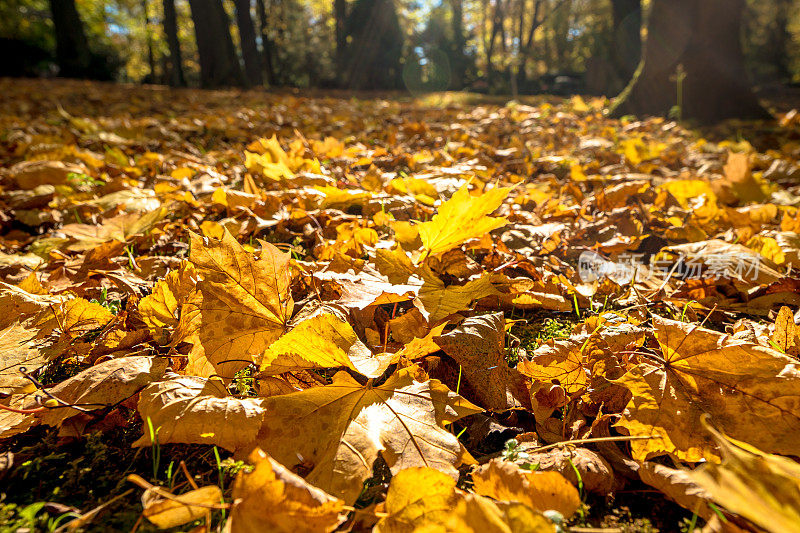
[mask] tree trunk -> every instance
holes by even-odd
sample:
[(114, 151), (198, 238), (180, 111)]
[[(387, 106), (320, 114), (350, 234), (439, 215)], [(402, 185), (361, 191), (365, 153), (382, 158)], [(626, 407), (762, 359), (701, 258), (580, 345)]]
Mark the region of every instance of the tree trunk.
[(83, 78), (90, 76), (91, 53), (89, 48), (84, 25), (80, 17), (75, 4), (75, 0), (49, 0), (50, 7), (55, 31), (56, 45), (56, 55), (60, 76), (65, 77)]
[(145, 78), (145, 82), (150, 83), (156, 83), (156, 64), (153, 46), (153, 41), (151, 27), (151, 21), (149, 15), (149, 4), (148, 0), (143, 0), (142, 5), (144, 18), (145, 31), (148, 55), (149, 74)]
[(167, 74), (169, 84), (174, 87), (182, 87), (186, 85), (183, 69), (182, 57), (178, 35), (177, 17), (174, 0), (163, 0), (164, 19), (163, 24), (169, 51), (169, 70)]
[(334, 0), (334, 5), (333, 7), (334, 13), (336, 48), (335, 53), (335, 59), (337, 70), (337, 83), (340, 87), (345, 83), (343, 77), (347, 67), (346, 55), (347, 51), (347, 4), (346, 0)]
[(642, 49), (641, 40), (642, 12), (641, 0), (612, 0), (613, 28), (614, 34), (612, 58), (617, 77), (615, 83), (617, 90), (621, 90), (632, 77), (641, 58)]
[(463, 13), (463, 4), (462, 0), (450, 0), (452, 13), (453, 49), (452, 54), (453, 62), (452, 69), (453, 75), (451, 85), (458, 90), (464, 87), (466, 80), (466, 59), (465, 55), (466, 39), (464, 34)]
[(250, 12), (251, 4), (251, 0), (235, 0), (235, 7), (237, 23), (239, 30), (240, 40), (245, 69), (245, 74), (250, 85), (259, 86), (263, 84), (260, 55), (257, 46), (255, 29)]
[(266, 80), (269, 85), (276, 85), (276, 79), (273, 58), (273, 49), (272, 42), (269, 36), (269, 30), (265, 0), (256, 0), (256, 5), (260, 28), (259, 29), (262, 41), (262, 56), (264, 71), (266, 74)]
[(244, 84), (243, 76), (230, 33), (230, 21), (220, 0), (189, 0), (194, 25), (201, 71), (200, 75), (202, 88), (210, 88)]
[(781, 80), (790, 80), (792, 76), (791, 73), (789, 47), (792, 37), (789, 31), (790, 18), (792, 5), (792, 0), (776, 0), (776, 15), (772, 25), (768, 42), (770, 59), (775, 68), (776, 77)]
[(630, 83), (615, 102), (612, 114), (618, 116), (629, 114), (667, 116), (680, 101), (680, 117), (704, 123), (712, 123), (731, 118), (756, 119), (769, 118), (769, 114), (761, 106), (750, 88), (746, 75), (740, 39), (740, 31), (744, 0), (652, 0), (648, 26), (648, 35), (640, 65)]

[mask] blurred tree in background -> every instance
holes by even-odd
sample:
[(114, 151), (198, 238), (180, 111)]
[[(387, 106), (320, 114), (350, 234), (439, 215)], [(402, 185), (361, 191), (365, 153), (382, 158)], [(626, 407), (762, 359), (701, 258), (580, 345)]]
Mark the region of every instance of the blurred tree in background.
[[(62, 0), (5, 0), (0, 3), (0, 50), (8, 59), (1, 68), (4, 75), (51, 75), (210, 87), (237, 86), (338, 87), (352, 89), (469, 90), (505, 94), (586, 92), (614, 96), (628, 84), (639, 63), (648, 15), (662, 0)], [(735, 0), (737, 17), (728, 24), (727, 47), (741, 36), (742, 69), (755, 84), (800, 81), (800, 7), (797, 0)], [(675, 32), (665, 38), (681, 39)], [(680, 26), (677, 20), (664, 25)]]

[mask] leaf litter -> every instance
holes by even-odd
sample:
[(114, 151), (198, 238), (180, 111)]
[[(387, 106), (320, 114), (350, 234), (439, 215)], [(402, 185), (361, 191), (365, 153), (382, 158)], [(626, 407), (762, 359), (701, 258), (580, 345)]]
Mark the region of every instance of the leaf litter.
[[(688, 528), (789, 531), (796, 526), (800, 416), (798, 349), (800, 191), (796, 127), (750, 124), (695, 132), (663, 119), (605, 119), (602, 101), (530, 99), (501, 105), (299, 96), (250, 92), (165, 91), (74, 82), (4, 80), (0, 109), (0, 364), (0, 433), (4, 455), (0, 475), (5, 487), (39, 485), (31, 494), (4, 492), (3, 520), (9, 524), (44, 524), (49, 519), (74, 529), (129, 527), (238, 531), (430, 530), (555, 531), (573, 527)], [(88, 475), (109, 491), (101, 494), (75, 484)], [(130, 498), (131, 482), (145, 490), (139, 503)]]

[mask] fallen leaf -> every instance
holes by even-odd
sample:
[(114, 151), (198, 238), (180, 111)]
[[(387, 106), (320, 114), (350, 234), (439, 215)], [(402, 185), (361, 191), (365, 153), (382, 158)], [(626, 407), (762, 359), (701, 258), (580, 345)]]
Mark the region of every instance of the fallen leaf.
[[(87, 369), (49, 389), (48, 392), (60, 400), (69, 404), (80, 406), (82, 409), (92, 411), (113, 406), (133, 396), (153, 381), (161, 379), (168, 365), (167, 359), (143, 356), (131, 356), (105, 361)], [(35, 414), (43, 424), (54, 426), (60, 425), (68, 418), (82, 413), (71, 407), (58, 407)]]
[(220, 488), (214, 485), (209, 485), (175, 496), (176, 499), (163, 498), (153, 501), (146, 505), (142, 515), (160, 529), (174, 528), (202, 518), (206, 515), (209, 510), (206, 506), (219, 504), (223, 498)]
[(489, 533), (553, 533), (555, 529), (552, 523), (542, 515), (520, 504), (496, 504), (487, 498), (459, 491), (455, 486), (456, 482), (449, 476), (431, 468), (417, 467), (403, 470), (393, 477), (385, 501), (385, 510), (388, 515), (380, 520), (373, 530), (374, 533), (409, 533), (417, 531), (479, 531)]
[[(143, 434), (132, 446), (150, 446), (154, 439), (161, 444), (174, 443), (214, 444), (230, 451), (239, 450), (251, 444), (258, 433), (264, 416), (264, 398), (239, 398), (231, 397), (220, 380), (178, 375), (169, 373), (164, 376), (165, 380), (152, 383), (139, 393), (138, 412), (144, 421)], [(151, 435), (150, 425), (156, 435)]]
[(34, 373), (45, 364), (46, 358), (36, 347), (35, 338), (36, 332), (25, 328), (19, 324), (13, 324), (0, 331), (0, 394), (11, 394), (23, 392), (31, 392), (33, 384), (20, 373), (20, 368), (25, 368), (27, 372)]
[(731, 336), (682, 322), (654, 317), (655, 334), (662, 351), (663, 364), (656, 359), (642, 361), (615, 382), (628, 388), (633, 394), (618, 426), (627, 429), (631, 435), (652, 437), (631, 441), (634, 459), (642, 461), (654, 456), (671, 453), (686, 461), (695, 462), (704, 458), (717, 460), (716, 443), (702, 430), (700, 419), (703, 414), (710, 414), (717, 425), (733, 436), (748, 439), (752, 444), (777, 453), (800, 454), (800, 442), (793, 438), (794, 431), (800, 431), (800, 376), (793, 360), (775, 350), (735, 339)]
[(709, 428), (715, 441), (721, 449), (723, 460), (721, 465), (709, 463), (687, 474), (690, 478), (709, 493), (714, 500), (725, 508), (746, 518), (763, 530), (776, 533), (797, 531), (800, 523), (800, 465), (792, 459), (765, 453), (747, 444), (737, 441)]
[(380, 386), (361, 385), (344, 372), (335, 374), (332, 384), (295, 393), (267, 398), (263, 404), (266, 411), (264, 422), (255, 444), (261, 447), (282, 464), (292, 469), (301, 466), (309, 471), (306, 481), (351, 504), (361, 491), (363, 481), (372, 475), (372, 466), (379, 452), (394, 473), (413, 466), (431, 466), (457, 479), (457, 466), (461, 464), (465, 451), (454, 435), (444, 429), (444, 425), (481, 410), (450, 391), (436, 380), (419, 381), (415, 379), (413, 366), (398, 371)]
[(192, 233), (190, 259), (200, 279), (197, 286), (202, 296), (198, 337), (202, 354), (195, 357), (210, 361), (219, 374), (231, 378), (239, 370), (247, 365), (247, 360), (255, 361), (268, 347), (284, 333), (294, 306), (290, 291), (289, 255), (281, 252), (272, 244), (261, 242), (261, 257), (255, 261), (227, 230), (221, 240), (205, 240)]
[(467, 185), (463, 185), (450, 199), (439, 206), (437, 213), (430, 221), (417, 225), (425, 254), (433, 256), (441, 254), (471, 239), (480, 237), (506, 224), (507, 220), (501, 217), (493, 217), (487, 216), (499, 207), (510, 191), (508, 188), (495, 188), (479, 196), (472, 196)]
[(268, 456), (261, 449), (256, 449), (249, 455), (249, 461), (253, 466), (251, 471), (244, 470), (240, 471), (234, 483), (232, 496), (234, 501), (226, 528), (229, 533), (254, 533), (267, 530), (288, 533), (327, 532), (335, 530), (346, 518), (343, 509), (344, 502), (311, 485)]
[(559, 473), (554, 471), (540, 472), (525, 471), (515, 464), (497, 459), (493, 459), (472, 473), (474, 489), (478, 494), (502, 501), (519, 502), (539, 512), (554, 510), (558, 512), (567, 520), (580, 508), (581, 501), (578, 490)]
[(432, 339), (440, 348), (457, 362), (463, 370), (465, 380), (470, 384), (476, 395), (475, 400), (488, 409), (503, 410), (515, 407), (529, 405), (529, 393), (523, 376), (516, 370), (509, 367), (505, 359), (505, 321), (502, 313), (496, 313), (466, 319), (460, 326), (451, 332)]

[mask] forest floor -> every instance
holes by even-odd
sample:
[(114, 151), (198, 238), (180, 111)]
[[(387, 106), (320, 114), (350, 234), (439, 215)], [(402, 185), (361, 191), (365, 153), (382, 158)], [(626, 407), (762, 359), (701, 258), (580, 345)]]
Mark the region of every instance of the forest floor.
[(177, 90), (84, 82), (0, 79), (0, 531), (38, 530), (351, 531), (694, 531), (788, 531), (796, 523), (800, 465), (785, 457), (800, 457), (800, 329), (800, 276), (800, 119), (779, 92), (777, 123), (733, 123), (695, 130), (665, 119), (606, 119), (604, 99), (526, 97), (516, 101), (458, 93), (403, 97), (347, 97), (332, 93)]

